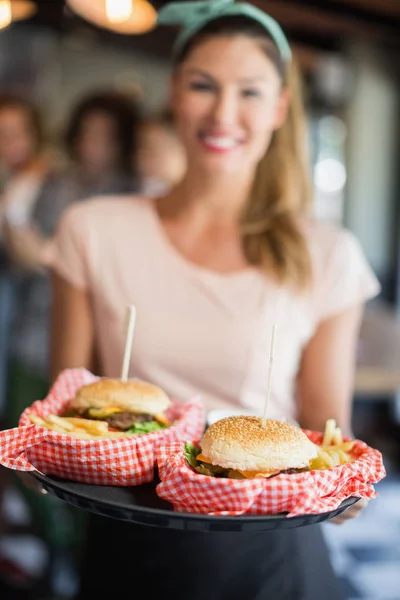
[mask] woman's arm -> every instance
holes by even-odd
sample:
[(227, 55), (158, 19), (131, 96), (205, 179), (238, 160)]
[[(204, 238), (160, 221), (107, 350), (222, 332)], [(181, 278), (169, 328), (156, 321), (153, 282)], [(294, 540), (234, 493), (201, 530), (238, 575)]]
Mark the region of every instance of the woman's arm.
[(51, 369), (53, 381), (61, 371), (67, 368), (86, 368), (93, 371), (94, 343), (94, 331), (92, 311), (89, 297), (86, 291), (73, 286), (60, 276), (53, 274), (52, 279), (52, 290), (53, 294), (52, 303), (51, 344)]
[(4, 222), (3, 229), (3, 243), (10, 259), (17, 268), (25, 272), (45, 272), (47, 250), (49, 242), (38, 230), (31, 226), (20, 226), (16, 227)]
[(298, 385), (299, 397), (299, 419), (301, 426), (312, 430), (323, 431), (327, 419), (331, 418), (335, 419), (345, 435), (351, 435), (351, 411), (354, 382), (357, 341), (363, 312), (361, 304), (322, 322), (303, 353)]

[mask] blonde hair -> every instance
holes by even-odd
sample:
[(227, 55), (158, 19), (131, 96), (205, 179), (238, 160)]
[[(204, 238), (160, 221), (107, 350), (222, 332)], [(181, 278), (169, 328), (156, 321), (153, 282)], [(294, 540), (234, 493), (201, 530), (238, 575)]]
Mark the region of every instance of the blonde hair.
[(301, 217), (308, 214), (312, 205), (313, 196), (306, 143), (306, 126), (298, 66), (292, 60), (286, 78), (286, 84), (290, 97), (290, 104), (285, 122), (273, 135), (268, 149), (258, 165), (252, 190), (242, 216), (242, 233), (245, 254), (250, 263), (273, 275), (282, 283), (289, 283), (300, 289), (308, 286), (311, 276), (311, 266), (309, 253), (306, 241), (300, 229)]
[(306, 240), (301, 231), (301, 218), (309, 212), (313, 197), (306, 142), (306, 124), (299, 69), (294, 58), (289, 65), (284, 64), (276, 46), (262, 26), (254, 20), (244, 17), (231, 16), (218, 18), (210, 22), (191, 39), (183, 49), (177, 59), (178, 64), (182, 62), (193, 48), (213, 36), (232, 35), (246, 35), (260, 41), (264, 51), (276, 67), (282, 79), (283, 88), (287, 89), (290, 99), (287, 117), (282, 126), (273, 133), (269, 147), (258, 165), (252, 189), (242, 215), (241, 226), (243, 245), (245, 255), (250, 264), (258, 267), (266, 273), (275, 277), (278, 282), (303, 291), (309, 284), (311, 279), (311, 262)]

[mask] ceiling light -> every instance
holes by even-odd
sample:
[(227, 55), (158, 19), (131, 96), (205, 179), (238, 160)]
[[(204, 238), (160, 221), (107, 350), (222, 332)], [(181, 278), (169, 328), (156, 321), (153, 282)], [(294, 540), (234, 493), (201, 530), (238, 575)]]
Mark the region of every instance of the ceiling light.
[(112, 23), (123, 23), (127, 21), (131, 18), (133, 10), (133, 5), (132, 0), (106, 0), (106, 13), (108, 20)]
[(16, 21), (23, 20), (27, 19), (34, 15), (37, 11), (37, 5), (30, 0), (12, 0), (11, 3), (12, 21)]
[(66, 0), (71, 9), (77, 14), (83, 18), (99, 27), (113, 31), (122, 34), (137, 34), (144, 33), (154, 28), (157, 21), (157, 13), (154, 7), (146, 0)]
[(3, 29), (10, 25), (12, 21), (12, 15), (11, 4), (10, 0), (0, 0), (0, 29)]

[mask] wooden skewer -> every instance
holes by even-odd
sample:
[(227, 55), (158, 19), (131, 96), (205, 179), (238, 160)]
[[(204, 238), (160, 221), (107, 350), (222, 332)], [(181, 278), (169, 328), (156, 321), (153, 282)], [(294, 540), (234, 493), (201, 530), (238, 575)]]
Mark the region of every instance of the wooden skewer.
[(125, 346), (121, 376), (121, 381), (127, 381), (128, 379), (130, 365), (134, 333), (135, 332), (136, 314), (136, 310), (134, 306), (129, 306), (127, 310), (127, 328)]
[(267, 385), (267, 389), (265, 399), (263, 421), (264, 426), (266, 425), (267, 415), (271, 391), (272, 371), (274, 356), (275, 344), (276, 324), (274, 324), (272, 328), (269, 363)]

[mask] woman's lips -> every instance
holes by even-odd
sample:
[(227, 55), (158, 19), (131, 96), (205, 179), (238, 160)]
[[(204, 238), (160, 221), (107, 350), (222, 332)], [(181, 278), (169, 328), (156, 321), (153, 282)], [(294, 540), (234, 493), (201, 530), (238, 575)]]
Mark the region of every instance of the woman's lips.
[(201, 134), (199, 137), (202, 145), (208, 150), (214, 152), (221, 153), (225, 153), (230, 152), (236, 149), (240, 146), (241, 142), (231, 136), (223, 135), (213, 135)]

